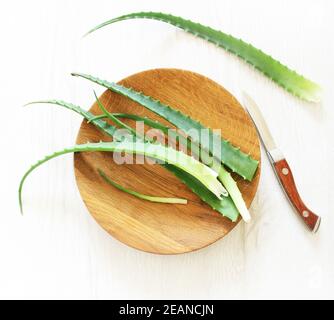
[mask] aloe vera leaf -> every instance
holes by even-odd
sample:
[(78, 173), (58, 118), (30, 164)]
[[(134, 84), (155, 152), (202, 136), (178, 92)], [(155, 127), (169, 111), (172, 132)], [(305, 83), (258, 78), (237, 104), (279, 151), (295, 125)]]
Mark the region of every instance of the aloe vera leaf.
[(245, 202), (239, 189), (236, 182), (228, 171), (224, 170), (220, 170), (218, 177), (220, 181), (221, 181), (228, 192), (244, 221), (247, 223), (251, 220), (251, 217)]
[[(132, 114), (122, 113), (113, 113), (113, 116), (117, 118), (121, 118), (130, 119), (137, 121), (143, 122), (146, 125), (152, 128), (160, 130), (164, 135), (170, 137), (184, 146), (187, 150), (193, 151), (193, 155), (194, 154), (199, 157), (199, 152), (195, 152), (200, 150), (198, 149), (200, 148), (195, 148), (192, 150), (192, 141), (189, 138), (179, 139), (180, 137), (175, 130), (172, 129), (167, 126), (156, 120), (153, 120), (147, 117), (144, 117)], [(194, 142), (194, 146), (199, 146), (195, 144)]]
[[(183, 131), (191, 137), (193, 141), (201, 145), (202, 148), (215, 155), (214, 150), (221, 150), (218, 159), (233, 171), (237, 173), (245, 179), (251, 181), (258, 167), (258, 161), (252, 158), (248, 155), (244, 153), (238, 148), (234, 147), (230, 142), (220, 138), (209, 128), (209, 137), (208, 141), (199, 141), (201, 130), (207, 130), (207, 128), (199, 122), (194, 120), (181, 112), (161, 103), (161, 102), (134, 90), (115, 83), (109, 82), (86, 74), (76, 73), (72, 73), (73, 76), (81, 77), (105, 87), (134, 101), (165, 119)], [(216, 146), (218, 142), (220, 145)], [(214, 143), (208, 143), (212, 141)]]
[(217, 178), (217, 173), (200, 162), (182, 152), (181, 152), (169, 147), (165, 147), (161, 145), (148, 143), (123, 141), (124, 142), (110, 142), (90, 143), (78, 145), (52, 154), (39, 161), (35, 164), (26, 172), (21, 181), (19, 189), (19, 196), (20, 206), (22, 210), (22, 202), (21, 195), (24, 182), (29, 174), (35, 169), (44, 163), (56, 157), (69, 153), (98, 151), (103, 152), (121, 152), (144, 155), (152, 158), (161, 160), (167, 163), (171, 164), (188, 173), (199, 181), (219, 199), (222, 198), (223, 187)]
[(145, 122), (143, 123), (150, 127), (161, 130), (164, 134), (168, 135), (168, 131), (170, 128), (164, 125), (160, 122), (156, 120), (153, 120), (145, 116), (146, 117), (139, 116), (134, 114), (122, 113), (113, 113), (114, 116), (118, 118), (131, 119), (136, 121)]
[(94, 121), (102, 119), (106, 119), (108, 117), (106, 115), (102, 114), (103, 115), (98, 115), (93, 117), (91, 120), (87, 121), (87, 123), (90, 123)]
[(296, 96), (304, 100), (311, 102), (321, 102), (322, 90), (319, 85), (290, 69), (277, 60), (250, 44), (223, 32), (173, 15), (156, 12), (139, 12), (125, 15), (107, 21), (90, 30), (87, 34), (91, 33), (103, 27), (119, 21), (140, 18), (157, 20), (168, 23), (182, 29), (187, 32), (192, 34), (197, 37), (204, 39), (236, 55), (254, 67), (287, 91)]
[[(175, 130), (173, 130), (160, 122), (155, 120), (153, 120), (147, 117), (144, 117), (132, 114), (122, 113), (112, 113), (113, 116), (117, 118), (131, 119), (139, 122), (143, 122), (146, 125), (152, 128), (160, 130), (165, 136), (169, 136), (170, 137), (176, 141), (178, 141), (183, 145), (189, 150), (191, 150), (191, 140), (184, 138), (185, 139), (180, 139), (180, 137)], [(97, 119), (102, 119), (107, 117), (105, 116), (106, 115), (96, 116)]]
[[(172, 165), (168, 164), (163, 164), (164, 168), (171, 172), (199, 197), (203, 201), (209, 205), (213, 209), (220, 213), (223, 216), (228, 218), (234, 222), (238, 219), (239, 213), (235, 205), (230, 197), (224, 197), (220, 200), (214, 195), (202, 184), (198, 180), (193, 178), (192, 176)], [(106, 134), (112, 137), (116, 131), (117, 128), (100, 119), (92, 120), (95, 116), (91, 113), (86, 111), (79, 106), (59, 100), (44, 100), (42, 101), (32, 102), (26, 105), (45, 103), (57, 105), (73, 111), (83, 116), (87, 121), (91, 121), (96, 127)], [(138, 116), (129, 114), (128, 117), (132, 117), (135, 121)], [(151, 120), (151, 122), (146, 122), (153, 124), (157, 121)], [(123, 116), (126, 114), (117, 114)]]
[(168, 164), (163, 165), (185, 184), (196, 194), (200, 197), (200, 199), (211, 206), (215, 210), (220, 213), (225, 217), (229, 218), (232, 222), (236, 222), (239, 216), (239, 213), (235, 205), (230, 196), (224, 198), (220, 200), (214, 195), (197, 180), (192, 176), (183, 171), (176, 167)]
[[(249, 222), (251, 219), (251, 217), (247, 207), (244, 201), (241, 193), (236, 183), (230, 173), (222, 166), (213, 163), (212, 166), (214, 168), (219, 168), (218, 174), (218, 178), (223, 184), (245, 222)], [(168, 132), (169, 128), (161, 123), (148, 118), (130, 114), (118, 114), (113, 114), (115, 117), (130, 118), (137, 121), (142, 121), (146, 124), (152, 127), (160, 130), (166, 135), (173, 133), (173, 131), (169, 131)], [(190, 140), (183, 141), (181, 138), (180, 143), (186, 143), (185, 147), (190, 150)], [(192, 150), (195, 155), (199, 157), (200, 156), (198, 148), (193, 148)], [(202, 151), (201, 157), (205, 156), (203, 157), (209, 158), (209, 155)], [(215, 161), (215, 159), (212, 160)]]
[(188, 201), (186, 199), (178, 198), (163, 197), (151, 196), (143, 194), (140, 193), (133, 190), (128, 189), (110, 179), (101, 169), (98, 169), (98, 172), (100, 175), (104, 180), (106, 182), (111, 185), (120, 190), (136, 197), (140, 199), (146, 200), (152, 202), (158, 203), (179, 204), (187, 204)]
[[(104, 114), (107, 118), (111, 119), (114, 123), (125, 129), (134, 136), (139, 137), (139, 136), (136, 131), (132, 127), (128, 126), (110, 113), (107, 110), (101, 102), (97, 96), (95, 90), (94, 92), (94, 96), (95, 94), (96, 101), (100, 109)], [(141, 136), (140, 138), (142, 138)]]

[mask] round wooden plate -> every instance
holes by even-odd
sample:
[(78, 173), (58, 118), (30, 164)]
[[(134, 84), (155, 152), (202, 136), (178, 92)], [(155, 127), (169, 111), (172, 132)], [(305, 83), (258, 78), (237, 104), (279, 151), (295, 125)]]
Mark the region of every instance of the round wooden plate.
[[(160, 254), (177, 254), (189, 252), (205, 247), (226, 235), (236, 224), (210, 208), (168, 171), (158, 165), (141, 164), (115, 165), (112, 153), (75, 153), (75, 175), (81, 195), (90, 213), (105, 230), (120, 241), (134, 248), (148, 252)], [(260, 160), (260, 151), (258, 138), (254, 126), (246, 113), (235, 98), (221, 86), (204, 76), (188, 71), (173, 69), (156, 69), (135, 74), (119, 82), (127, 87), (131, 87), (165, 103), (200, 121), (211, 129), (222, 129), (222, 136), (256, 159)], [(114, 188), (103, 181), (97, 172), (97, 168), (101, 168), (115, 181), (126, 187), (150, 195), (187, 198), (189, 205), (176, 205), (153, 203), (138, 199)], [(149, 116), (155, 119), (161, 119), (141, 106), (122, 96), (106, 90), (101, 97), (102, 102), (110, 112), (123, 112)], [(92, 125), (83, 120), (76, 143), (105, 141), (110, 139)], [(252, 183), (236, 178), (246, 203), (249, 207), (257, 190), (260, 173), (259, 168)], [(95, 114), (101, 114), (95, 103), (90, 111)]]

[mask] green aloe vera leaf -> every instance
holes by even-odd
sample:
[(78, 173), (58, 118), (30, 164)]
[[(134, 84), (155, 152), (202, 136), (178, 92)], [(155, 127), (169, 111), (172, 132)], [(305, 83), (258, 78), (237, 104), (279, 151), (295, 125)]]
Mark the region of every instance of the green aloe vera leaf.
[[(192, 176), (172, 165), (168, 164), (163, 164), (164, 168), (171, 172), (199, 197), (204, 202), (208, 204), (213, 209), (220, 213), (220, 214), (234, 222), (238, 219), (239, 213), (235, 205), (230, 197), (224, 197), (220, 200), (214, 195), (202, 184), (198, 180), (193, 178)], [(97, 128), (109, 136), (113, 137), (114, 133), (116, 132), (117, 128), (100, 119), (92, 121), (95, 116), (90, 112), (86, 111), (79, 106), (59, 100), (44, 100), (27, 104), (27, 105), (36, 104), (51, 104), (60, 106), (73, 111), (84, 117), (87, 121), (91, 121)], [(135, 120), (140, 120), (138, 116), (129, 114), (128, 116), (130, 119), (130, 115)], [(113, 114), (122, 116), (126, 119), (125, 114)], [(148, 123), (154, 124), (155, 121), (152, 120)]]
[(122, 113), (113, 113), (114, 116), (118, 118), (131, 119), (140, 122), (145, 122), (143, 123), (150, 127), (161, 130), (165, 135), (168, 135), (168, 130), (172, 128), (170, 128), (164, 125), (160, 122), (156, 120), (153, 120), (145, 116), (139, 116), (134, 114)]
[(277, 60), (252, 45), (221, 31), (175, 16), (168, 14), (156, 12), (139, 12), (125, 15), (109, 20), (99, 25), (88, 32), (88, 34), (110, 24), (120, 21), (131, 19), (152, 19), (168, 23), (182, 29), (187, 32), (204, 39), (236, 55), (254, 67), (287, 91), (296, 96), (304, 100), (311, 102), (321, 102), (322, 90), (319, 85), (290, 69)]
[(131, 119), (139, 122), (143, 122), (146, 125), (152, 128), (160, 130), (164, 135), (168, 137), (169, 136), (176, 141), (183, 143), (188, 150), (191, 150), (191, 140), (184, 138), (185, 139), (181, 139), (180, 135), (178, 135), (176, 131), (169, 127), (156, 120), (153, 120), (148, 117), (144, 117), (132, 114), (122, 113), (113, 113), (114, 116), (118, 118)]
[(158, 203), (177, 204), (187, 204), (188, 201), (185, 199), (179, 198), (161, 197), (145, 195), (130, 189), (126, 188), (110, 179), (101, 169), (98, 169), (98, 172), (105, 182), (124, 192), (134, 196), (140, 199), (146, 200), (152, 202)]
[[(134, 90), (115, 83), (109, 82), (89, 75), (78, 73), (72, 73), (73, 76), (78, 76), (93, 82), (124, 96), (136, 102), (165, 119), (190, 136), (194, 142), (200, 144), (202, 148), (215, 155), (214, 150), (221, 150), (218, 159), (233, 171), (237, 173), (245, 179), (251, 181), (254, 176), (258, 166), (258, 161), (250, 157), (250, 155), (243, 153), (239, 148), (235, 147), (228, 141), (223, 139), (212, 131), (211, 129), (207, 128), (199, 122), (182, 113), (181, 112), (161, 103), (161, 102)], [(206, 141), (198, 141), (202, 130), (209, 130), (209, 139)]]
[(178, 168), (174, 166), (167, 164), (163, 165), (170, 171), (186, 185), (196, 194), (199, 196), (202, 201), (208, 204), (215, 210), (220, 213), (225, 217), (229, 218), (232, 222), (236, 222), (239, 216), (239, 212), (235, 205), (230, 196), (226, 197), (220, 200), (214, 195), (197, 180), (192, 176), (184, 172)]
[[(241, 193), (235, 181), (229, 172), (221, 165), (217, 163), (212, 163), (212, 168), (218, 168), (218, 178), (223, 184), (245, 222), (249, 222), (251, 218), (247, 207), (244, 201)], [(169, 128), (163, 124), (157, 121), (155, 121), (147, 117), (143, 117), (135, 115), (129, 114), (120, 113), (118, 114), (114, 114), (114, 116), (118, 117), (131, 119), (144, 122), (147, 125), (160, 130), (166, 135), (171, 135), (175, 131), (169, 131)], [(200, 149), (196, 147), (191, 149), (191, 141), (182, 139), (181, 138), (180, 143), (186, 143), (185, 147), (189, 150), (192, 150), (193, 154), (199, 158), (201, 156), (202, 158), (205, 157), (205, 163), (207, 163), (211, 157), (203, 151), (200, 153)], [(173, 138), (177, 139), (177, 135)], [(215, 161), (214, 157), (211, 161)]]
[(121, 141), (123, 142), (109, 142), (91, 143), (76, 145), (74, 147), (65, 149), (47, 156), (33, 165), (24, 175), (21, 181), (19, 189), (19, 203), (22, 210), (22, 199), (21, 197), (23, 185), (28, 175), (38, 167), (48, 161), (59, 156), (70, 153), (99, 151), (102, 152), (122, 152), (134, 154), (139, 154), (143, 155), (166, 162), (175, 166), (191, 175), (199, 181), (219, 199), (222, 199), (222, 193), (224, 189), (220, 182), (218, 181), (216, 172), (211, 169), (200, 162), (182, 152), (176, 150), (172, 148), (156, 144), (137, 142)]
[[(134, 136), (138, 137), (137, 131), (132, 128), (133, 127), (128, 126), (110, 113), (107, 110), (101, 102), (97, 96), (95, 90), (94, 92), (94, 96), (95, 94), (96, 101), (100, 109), (107, 118), (111, 119), (114, 123), (118, 125), (124, 129), (128, 130), (128, 132)], [(141, 139), (144, 137), (140, 137)]]
[(235, 180), (233, 178), (229, 172), (224, 169), (219, 171), (218, 179), (221, 181), (228, 192), (238, 210), (244, 221), (248, 223), (251, 219), (251, 217), (245, 202)]
[(105, 119), (108, 117), (104, 114), (100, 115), (98, 115), (93, 117), (91, 120), (87, 121), (87, 123), (90, 123), (101, 119)]

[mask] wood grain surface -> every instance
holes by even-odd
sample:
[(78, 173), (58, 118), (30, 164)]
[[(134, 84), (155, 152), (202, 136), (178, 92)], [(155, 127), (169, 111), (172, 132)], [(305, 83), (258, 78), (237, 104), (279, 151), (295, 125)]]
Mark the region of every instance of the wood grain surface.
[(317, 232), (320, 225), (321, 218), (313, 212), (306, 206), (298, 192), (296, 184), (291, 170), (286, 159), (283, 159), (273, 164), (275, 168), (278, 177), (281, 183), (284, 187), (285, 193), (291, 203), (295, 208), (298, 214), (312, 232)]
[[(160, 166), (147, 164), (143, 165), (135, 164), (118, 165), (114, 162), (112, 153), (84, 153), (75, 155), (75, 174), (81, 195), (90, 212), (99, 224), (113, 236), (127, 245), (147, 252), (163, 254), (178, 254), (200, 249), (220, 239), (237, 225), (210, 208), (169, 172)], [(221, 129), (222, 136), (241, 148), (244, 152), (249, 153), (256, 159), (260, 160), (259, 141), (252, 123), (236, 99), (227, 91), (219, 85), (206, 77), (192, 72), (174, 69), (156, 69), (138, 73), (119, 82), (160, 100), (164, 103), (170, 105), (213, 129)], [(97, 168), (103, 169), (114, 180), (124, 186), (146, 194), (173, 197), (180, 197), (188, 199), (188, 205), (159, 204), (141, 200), (116, 189), (103, 181), (97, 173)], [(124, 112), (148, 116), (164, 121), (154, 114), (126, 98), (107, 90), (101, 97), (102, 102), (110, 112)], [(76, 143), (93, 142), (110, 139), (100, 132), (93, 126), (83, 121)], [(259, 182), (260, 168), (252, 182), (236, 179), (248, 207), (254, 197)], [(90, 110), (95, 114), (101, 114), (96, 104)], [(130, 120), (128, 124), (135, 125)]]

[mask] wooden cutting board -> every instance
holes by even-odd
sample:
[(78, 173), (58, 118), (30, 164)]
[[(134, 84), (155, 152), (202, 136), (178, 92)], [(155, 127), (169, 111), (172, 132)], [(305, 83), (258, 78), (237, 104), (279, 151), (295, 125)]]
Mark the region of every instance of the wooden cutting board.
[[(117, 165), (114, 161), (112, 153), (93, 153), (75, 154), (74, 164), (77, 183), (82, 197), (89, 211), (98, 223), (110, 234), (122, 242), (134, 248), (148, 252), (160, 254), (177, 254), (189, 252), (205, 247), (223, 237), (237, 225), (210, 208), (168, 171), (158, 165), (140, 164)], [(155, 69), (135, 74), (119, 82), (127, 87), (131, 87), (163, 102), (200, 121), (210, 128), (222, 130), (222, 136), (256, 159), (260, 161), (260, 148), (256, 131), (250, 119), (237, 100), (221, 86), (204, 76), (188, 71), (173, 69)], [(106, 90), (101, 97), (102, 102), (110, 112), (122, 112), (148, 116), (164, 122), (162, 119), (141, 106), (122, 96)], [(189, 200), (187, 205), (177, 205), (153, 203), (141, 200), (118, 190), (104, 182), (97, 172), (97, 168), (104, 170), (113, 180), (124, 186), (148, 195), (185, 198)], [(111, 140), (92, 125), (83, 120), (76, 143), (108, 141)], [(250, 206), (257, 189), (260, 173), (260, 167), (253, 181), (249, 182), (236, 178), (247, 206)], [(95, 114), (101, 114), (95, 103), (90, 111)], [(134, 122), (124, 121), (133, 126)]]

